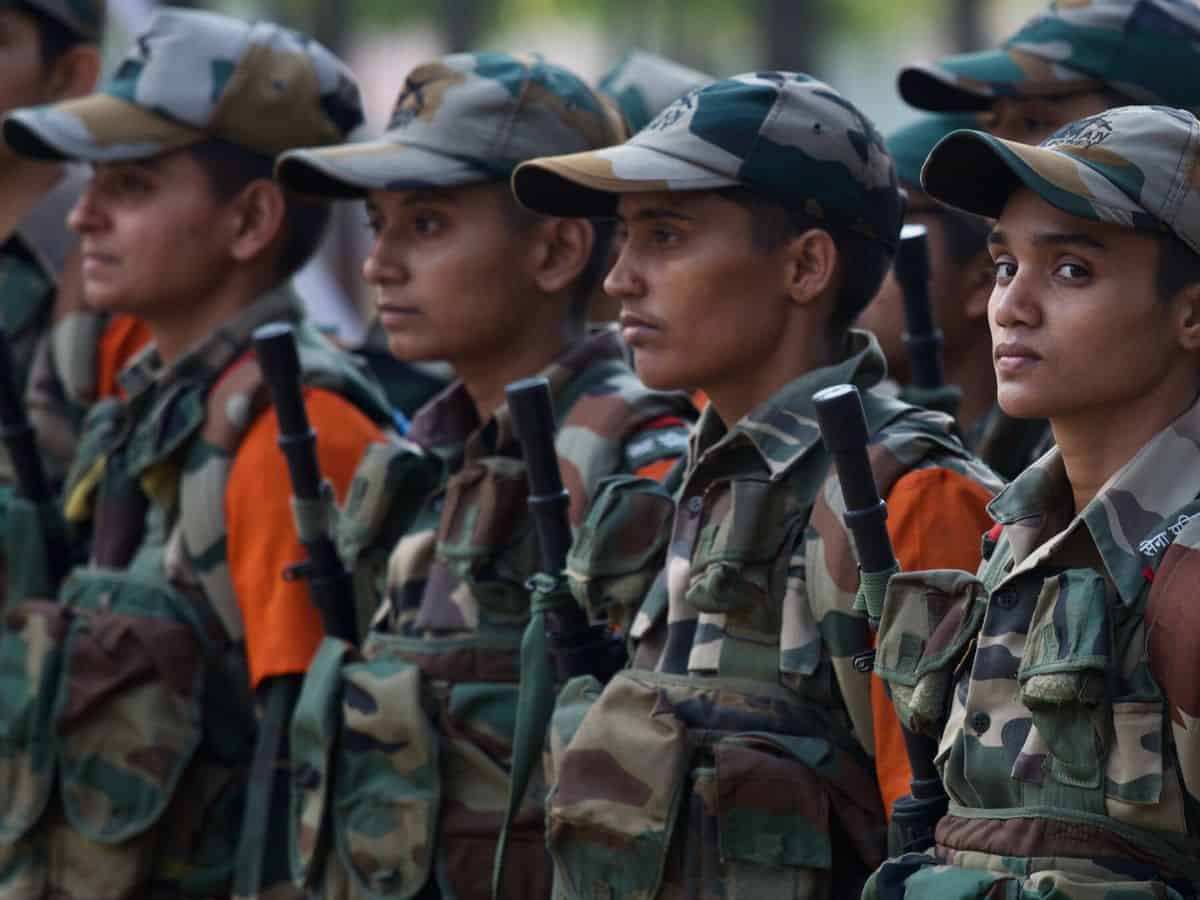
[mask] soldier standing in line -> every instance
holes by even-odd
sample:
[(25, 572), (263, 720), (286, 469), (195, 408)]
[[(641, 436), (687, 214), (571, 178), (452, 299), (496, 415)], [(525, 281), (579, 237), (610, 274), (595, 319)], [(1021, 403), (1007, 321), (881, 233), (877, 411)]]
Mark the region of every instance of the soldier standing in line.
[[(371, 892), (480, 900), (491, 896), (492, 861), (504, 818), (518, 692), (520, 640), (530, 614), (529, 576), (537, 570), (537, 548), (526, 505), (526, 475), (503, 391), (508, 382), (542, 373), (549, 379), (559, 426), (556, 443), (575, 525), (604, 478), (621, 472), (661, 477), (683, 452), (691, 410), (685, 396), (648, 392), (628, 368), (614, 327), (586, 331), (587, 306), (608, 265), (610, 230), (578, 217), (541, 218), (517, 206), (507, 181), (517, 163), (539, 155), (606, 147), (624, 137), (618, 119), (596, 93), (573, 74), (536, 56), (482, 53), (451, 55), (412, 70), (399, 96), (389, 130), (379, 141), (285, 154), (277, 176), (293, 190), (335, 198), (365, 198), (377, 239), (362, 274), (373, 287), (393, 355), (403, 360), (446, 359), (459, 379), (415, 415), (404, 448), (385, 448), (363, 463), (342, 525), (343, 549), (352, 561), (372, 541), (389, 554), (383, 599), (360, 657), (344, 644), (327, 640), (308, 677), (293, 730), (293, 749), (313, 774), (300, 787), (297, 853), (308, 888), (327, 898)], [(544, 845), (540, 790), (535, 789), (518, 816), (510, 847), (515, 861), (501, 897), (547, 897), (551, 883)]]
[[(878, 289), (897, 243), (903, 202), (883, 140), (867, 119), (832, 88), (807, 76), (770, 71), (719, 81), (677, 101), (626, 144), (611, 149), (528, 162), (513, 177), (520, 202), (546, 215), (617, 215), (622, 252), (604, 287), (621, 301), (621, 323), (641, 377), (650, 387), (701, 387), (712, 400), (691, 437), (686, 474), (674, 505), (642, 484), (613, 481), (596, 501), (569, 564), (574, 589), (583, 595), (617, 595), (636, 612), (636, 664), (606, 685), (577, 679), (561, 693), (550, 738), (554, 786), (548, 802), (548, 840), (562, 897), (830, 898), (852, 896), (881, 856), (885, 803), (907, 791), (907, 764), (890, 704), (853, 661), (872, 646), (866, 618), (852, 610), (858, 571), (836, 508), (841, 505), (814, 419), (813, 394), (826, 386), (852, 381), (863, 390), (901, 561), (978, 557), (986, 502), (999, 484), (956, 440), (949, 417), (908, 406), (868, 390), (884, 376), (878, 342), (849, 326)], [(633, 594), (628, 571), (640, 564), (661, 575), (649, 594)], [(668, 546), (666, 564), (640, 551), (655, 544)]]
[[(250, 24), (210, 13), (166, 9), (156, 14), (101, 91), (76, 101), (17, 111), (4, 119), (4, 138), (12, 151), (35, 160), (87, 160), (94, 175), (68, 218), (81, 240), (83, 291), (90, 309), (136, 317), (148, 327), (154, 342), (119, 374), (125, 396), (93, 406), (65, 492), (66, 516), (94, 534), (89, 565), (73, 570), (54, 604), (30, 602), (10, 611), (0, 653), (5, 660), (3, 782), (10, 787), (0, 825), (0, 897), (95, 898), (229, 896), (256, 727), (253, 697), (307, 669), (321, 626), (302, 583), (284, 581), (281, 571), (303, 556), (291, 515), (287, 479), (268, 475), (281, 469), (277, 422), (250, 346), (251, 331), (263, 322), (297, 322), (309, 415), (320, 436), (318, 452), (336, 489), (345, 490), (357, 461), (390, 417), (383, 395), (322, 337), (299, 321), (298, 302), (285, 285), (319, 242), (328, 210), (290, 197), (271, 179), (275, 155), (294, 146), (341, 142), (363, 119), (354, 77), (329, 51), (305, 36), (269, 23)], [(282, 858), (272, 872), (282, 893), (291, 889)]]
[(1123, 107), (1070, 124), (1036, 147), (968, 130), (951, 135), (935, 148), (924, 170), (925, 190), (942, 202), (998, 221), (988, 241), (997, 279), (989, 305), (999, 402), (1009, 416), (1049, 418), (1057, 446), (1010, 484), (988, 507), (995, 520), (978, 577), (951, 571), (906, 573), (891, 580), (881, 625), (876, 671), (896, 686), (897, 711), (913, 727), (939, 739), (943, 778), (951, 802), (932, 853), (891, 859), (876, 875), (863, 896), (882, 900), (1017, 897), (1074, 900), (1176, 900), (1200, 896), (1200, 681), (1195, 650), (1200, 471), (1200, 202), (1195, 176), (1200, 166), (1200, 123), (1190, 112), (1162, 107)]
[[(934, 321), (943, 334), (946, 383), (962, 391), (957, 416), (969, 447), (1006, 479), (1015, 477), (1045, 438), (1044, 420), (1008, 420), (1006, 429), (996, 428), (995, 377), (991, 360), (991, 340), (985, 313), (995, 275), (986, 243), (990, 222), (942, 205), (925, 194), (920, 185), (921, 166), (937, 141), (956, 129), (980, 127), (976, 115), (930, 116), (896, 131), (886, 141), (896, 165), (898, 178), (907, 196), (905, 224), (919, 224), (927, 228), (930, 278), (929, 289)], [(858, 325), (876, 334), (887, 361), (888, 373), (903, 386), (910, 382), (909, 356), (903, 339), (906, 330), (901, 286), (893, 270), (886, 278), (878, 295), (859, 317)]]
[[(1099, 111), (1133, 103), (1157, 103), (1200, 111), (1200, 5), (1194, 0), (1053, 0), (1045, 10), (1030, 19), (998, 48), (948, 57), (933, 63), (905, 67), (898, 76), (898, 91), (908, 104), (932, 112), (978, 113), (980, 128), (1005, 139), (1036, 143), (1068, 123)], [(1008, 478), (1020, 471), (1047, 450), (1051, 439), (1047, 429), (1037, 440), (1035, 420), (1015, 421), (996, 406), (976, 426), (970, 436), (973, 451)]]

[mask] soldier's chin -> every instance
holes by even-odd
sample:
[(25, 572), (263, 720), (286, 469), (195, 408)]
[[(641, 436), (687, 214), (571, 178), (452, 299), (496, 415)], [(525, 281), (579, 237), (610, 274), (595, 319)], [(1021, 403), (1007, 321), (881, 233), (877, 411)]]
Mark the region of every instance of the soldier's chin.
[(1009, 417), (1021, 419), (1032, 419), (1049, 418), (1056, 407), (1051, 398), (1040, 392), (1032, 389), (1026, 385), (1005, 385), (1001, 383), (997, 390), (997, 402), (1001, 410)]
[(653, 390), (691, 390), (696, 386), (689, 373), (663, 359), (662, 355), (650, 350), (634, 349), (633, 356), (635, 372), (645, 386)]

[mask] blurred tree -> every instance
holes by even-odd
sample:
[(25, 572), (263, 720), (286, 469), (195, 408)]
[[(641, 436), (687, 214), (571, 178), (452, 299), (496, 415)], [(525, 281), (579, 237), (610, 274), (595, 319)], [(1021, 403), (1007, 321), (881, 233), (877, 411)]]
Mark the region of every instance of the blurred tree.
[(770, 69), (812, 72), (819, 70), (819, 56), (821, 43), (829, 24), (828, 0), (760, 0), (759, 19), (764, 40), (764, 64)]
[(437, 25), (445, 46), (450, 53), (470, 50), (478, 47), (491, 18), (490, 11), (502, 4), (484, 2), (486, 0), (443, 0), (438, 6)]
[(985, 46), (987, 42), (983, 18), (984, 4), (977, 0), (949, 0), (954, 46), (959, 53), (973, 51)]

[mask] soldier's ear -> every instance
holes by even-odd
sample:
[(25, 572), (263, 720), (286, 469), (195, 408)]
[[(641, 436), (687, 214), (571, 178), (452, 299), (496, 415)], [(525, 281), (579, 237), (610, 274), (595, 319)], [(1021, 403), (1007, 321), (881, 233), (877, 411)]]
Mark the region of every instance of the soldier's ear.
[(549, 218), (537, 224), (538, 242), (534, 256), (532, 276), (539, 289), (546, 294), (556, 294), (568, 288), (582, 274), (588, 263), (596, 238), (594, 226), (587, 219), (569, 218)]
[(286, 203), (281, 187), (275, 182), (265, 179), (257, 179), (249, 184), (230, 202), (231, 230), (229, 250), (233, 259), (239, 262), (250, 262), (265, 253), (275, 244), (285, 226)]
[(1193, 352), (1200, 351), (1200, 282), (1193, 282), (1181, 290), (1173, 301), (1177, 308), (1180, 345), (1186, 350)]
[(829, 232), (820, 228), (809, 228), (801, 234), (789, 239), (783, 248), (785, 263), (785, 289), (792, 302), (802, 306), (809, 306), (826, 297), (830, 291), (837, 288), (840, 254), (835, 240)]
[(85, 96), (94, 91), (101, 69), (101, 56), (98, 48), (95, 44), (81, 43), (73, 46), (57, 58), (53, 63), (46, 82), (49, 102), (57, 102)]

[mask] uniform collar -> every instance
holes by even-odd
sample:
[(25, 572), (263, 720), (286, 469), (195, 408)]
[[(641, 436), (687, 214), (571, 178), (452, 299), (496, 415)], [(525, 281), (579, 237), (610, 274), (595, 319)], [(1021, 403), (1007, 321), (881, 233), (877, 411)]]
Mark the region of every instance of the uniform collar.
[(155, 387), (186, 381), (202, 381), (220, 374), (238, 357), (248, 351), (254, 329), (269, 322), (284, 320), (298, 321), (301, 317), (299, 300), (288, 286), (284, 286), (266, 294), (241, 311), (191, 348), (171, 366), (165, 367), (155, 345), (151, 344), (133, 358), (118, 376), (119, 384), (131, 400)]
[[(465, 385), (457, 379), (414, 414), (407, 438), (424, 447), (445, 460), (453, 460), (466, 450), (470, 456), (496, 453), (515, 444), (510, 415), (507, 405), (501, 407), (485, 422), (481, 422)], [(590, 367), (602, 361), (624, 361), (624, 352), (615, 325), (591, 330), (584, 340), (570, 346), (553, 362), (538, 374), (549, 381), (552, 400), (556, 406), (563, 391), (577, 376)]]
[(1053, 511), (1070, 507), (1071, 493), (1059, 448), (1053, 448), (1005, 488), (989, 505), (989, 513), (1004, 526), (1015, 564), (1012, 575), (1027, 571), (1049, 559), (1079, 527), (1086, 527), (1110, 577), (1126, 604), (1133, 604), (1144, 586), (1146, 565), (1165, 549), (1178, 523), (1166, 520), (1200, 496), (1200, 399), (1178, 419), (1151, 439), (1132, 459), (1112, 475), (1087, 506), (1060, 532), (1051, 536), (1044, 534)]
[(773, 481), (781, 478), (821, 440), (812, 396), (824, 388), (845, 383), (853, 384), (861, 390), (872, 388), (881, 382), (887, 369), (883, 355), (875, 336), (866, 331), (852, 330), (849, 336), (849, 354), (840, 363), (811, 371), (788, 383), (740, 420), (729, 430), (711, 405), (706, 408), (690, 438), (689, 458), (693, 469), (705, 457), (723, 452), (726, 448), (748, 443), (758, 452)]

